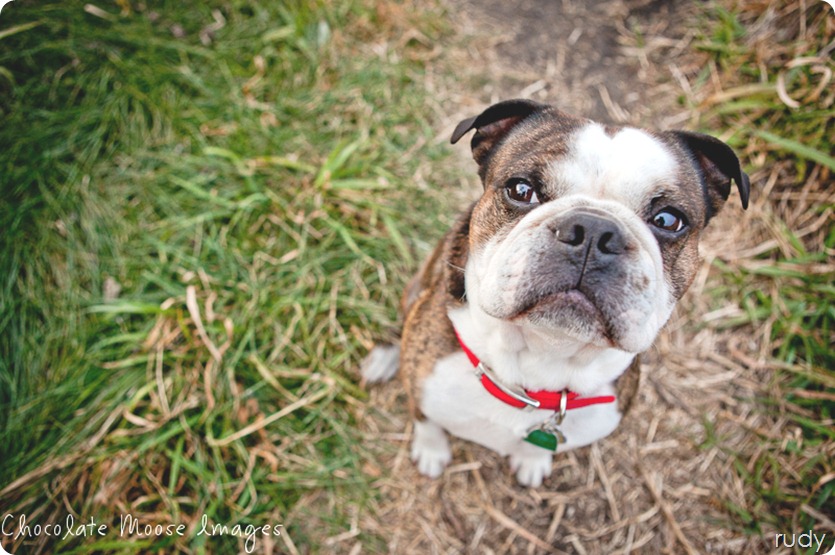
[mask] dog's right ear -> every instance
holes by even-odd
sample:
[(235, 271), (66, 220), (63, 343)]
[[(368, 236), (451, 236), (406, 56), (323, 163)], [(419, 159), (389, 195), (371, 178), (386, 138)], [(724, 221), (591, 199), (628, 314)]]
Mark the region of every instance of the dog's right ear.
[(451, 143), (454, 144), (472, 129), (476, 129), (471, 144), (474, 159), (480, 166), (485, 161), (489, 153), (497, 143), (501, 139), (517, 124), (534, 113), (548, 108), (548, 106), (534, 101), (523, 99), (515, 99), (501, 102), (491, 106), (479, 115), (461, 121), (456, 127), (451, 137)]

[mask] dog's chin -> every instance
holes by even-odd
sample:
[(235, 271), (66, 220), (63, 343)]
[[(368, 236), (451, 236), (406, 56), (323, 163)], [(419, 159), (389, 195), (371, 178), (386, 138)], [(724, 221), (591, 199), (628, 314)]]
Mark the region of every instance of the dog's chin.
[(609, 319), (601, 309), (581, 291), (573, 289), (566, 291), (553, 293), (546, 296), (521, 303), (519, 307), (511, 311), (508, 320), (518, 323), (530, 325), (547, 334), (549, 331), (563, 336), (567, 336), (580, 342), (603, 347), (621, 348)]

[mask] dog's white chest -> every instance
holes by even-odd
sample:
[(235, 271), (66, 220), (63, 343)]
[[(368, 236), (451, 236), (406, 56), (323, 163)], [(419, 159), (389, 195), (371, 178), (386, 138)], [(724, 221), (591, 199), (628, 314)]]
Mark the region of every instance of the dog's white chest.
[[(521, 409), (508, 405), (492, 396), (482, 385), (471, 364), (462, 351), (445, 357), (437, 363), (433, 372), (424, 382), (421, 397), (421, 410), (429, 419), (454, 435), (473, 441), (494, 450), (503, 455), (511, 455), (523, 445), (528, 446), (524, 441), (529, 432), (553, 416), (553, 411), (534, 409)], [(569, 410), (559, 428), (566, 440), (557, 447), (558, 452), (590, 444), (610, 434), (619, 424), (621, 417), (615, 402)], [(614, 395), (613, 387), (606, 385), (595, 395)]]

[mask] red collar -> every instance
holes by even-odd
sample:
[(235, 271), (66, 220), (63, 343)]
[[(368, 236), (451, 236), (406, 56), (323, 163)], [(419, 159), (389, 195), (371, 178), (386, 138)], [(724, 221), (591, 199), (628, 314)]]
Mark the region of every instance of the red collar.
[(616, 396), (582, 397), (578, 394), (567, 390), (561, 391), (550, 391), (544, 390), (532, 391), (509, 387), (498, 381), (491, 370), (485, 365), (480, 360), (466, 345), (456, 330), (456, 336), (462, 349), (471, 363), (476, 369), (481, 382), (484, 387), (491, 395), (507, 404), (517, 408), (524, 408), (530, 406), (536, 408), (556, 411), (561, 409), (560, 405), (563, 400), (563, 394), (567, 397), (565, 406), (563, 410), (575, 409), (597, 404), (611, 403), (616, 400)]

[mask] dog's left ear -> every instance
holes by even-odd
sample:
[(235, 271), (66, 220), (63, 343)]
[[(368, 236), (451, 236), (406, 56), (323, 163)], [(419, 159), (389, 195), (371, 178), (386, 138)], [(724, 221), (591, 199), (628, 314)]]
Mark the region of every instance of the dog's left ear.
[(733, 150), (725, 143), (711, 136), (699, 133), (684, 131), (673, 131), (672, 133), (692, 155), (697, 168), (700, 172), (706, 187), (706, 192), (709, 202), (709, 208), (706, 219), (708, 220), (717, 213), (730, 194), (731, 180), (735, 182), (740, 195), (743, 208), (747, 209), (749, 201), (750, 189), (750, 183), (748, 175), (742, 170), (740, 162)]
[(456, 127), (451, 137), (451, 143), (454, 144), (472, 129), (476, 129), (471, 144), (474, 159), (481, 166), (486, 160), (496, 144), (509, 133), (511, 129), (521, 121), (539, 111), (549, 108), (548, 105), (525, 99), (518, 99), (500, 102), (489, 107), (479, 115), (461, 121)]

